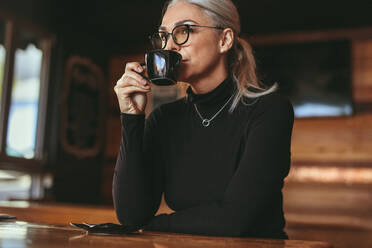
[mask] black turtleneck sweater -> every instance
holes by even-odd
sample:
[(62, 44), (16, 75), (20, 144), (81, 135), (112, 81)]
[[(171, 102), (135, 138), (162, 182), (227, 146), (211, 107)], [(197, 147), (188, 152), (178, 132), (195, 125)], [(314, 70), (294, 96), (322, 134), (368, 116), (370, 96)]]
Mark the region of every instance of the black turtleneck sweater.
[[(204, 118), (211, 118), (229, 99), (236, 91), (235, 83), (228, 78), (213, 90), (205, 94), (195, 94), (189, 86), (187, 96), (174, 102), (162, 105), (153, 111), (145, 121), (145, 115), (121, 114), (122, 128), (122, 140), (115, 170), (113, 186), (113, 198), (118, 220), (125, 225), (144, 225), (145, 230), (220, 236), (242, 236), (276, 238), (287, 238), (284, 230), (285, 222), (282, 206), (282, 194), (283, 180), (289, 172), (290, 164), (290, 145), (293, 122), (293, 111), (291, 103), (276, 92), (253, 99), (245, 98), (232, 113), (228, 111), (232, 101), (213, 119), (208, 127), (204, 127), (200, 118), (195, 109), (194, 103)], [(160, 204), (162, 192), (164, 192), (166, 203), (176, 213), (154, 216)]]

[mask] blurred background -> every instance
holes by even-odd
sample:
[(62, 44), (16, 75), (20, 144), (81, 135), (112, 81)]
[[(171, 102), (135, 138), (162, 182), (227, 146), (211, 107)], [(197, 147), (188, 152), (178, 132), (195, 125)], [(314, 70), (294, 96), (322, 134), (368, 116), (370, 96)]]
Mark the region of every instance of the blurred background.
[[(144, 61), (144, 53), (151, 49), (147, 36), (157, 30), (164, 0), (96, 1), (1, 0), (0, 8), (0, 200), (24, 200), (47, 202), (63, 202), (102, 205), (112, 205), (111, 191), (112, 177), (120, 140), (121, 130), (118, 107), (112, 87), (123, 73), (126, 61)], [(292, 142), (292, 167), (284, 189), (284, 200), (287, 223), (286, 229), (291, 239), (330, 241), (336, 247), (372, 247), (372, 2), (359, 0), (351, 1), (283, 1), (271, 0), (251, 1), (235, 0), (241, 15), (242, 37), (252, 44), (261, 78), (266, 84), (279, 83), (281, 92), (290, 98), (295, 107), (295, 120)], [(149, 96), (148, 113), (159, 104), (184, 96), (184, 86), (155, 88)]]

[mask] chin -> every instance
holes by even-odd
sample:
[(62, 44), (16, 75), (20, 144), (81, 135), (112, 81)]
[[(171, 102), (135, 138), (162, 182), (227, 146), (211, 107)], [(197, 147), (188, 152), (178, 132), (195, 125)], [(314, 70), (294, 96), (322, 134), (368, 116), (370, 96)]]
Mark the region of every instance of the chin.
[(189, 81), (188, 80), (188, 77), (182, 72), (181, 71), (178, 77), (178, 81), (185, 82)]
[(190, 67), (184, 65), (182, 66), (181, 67), (179, 73), (178, 80), (184, 82), (188, 82), (192, 81), (192, 80), (195, 76)]
[(178, 80), (183, 82), (187, 82), (190, 76), (186, 68), (182, 68), (181, 66), (178, 77)]

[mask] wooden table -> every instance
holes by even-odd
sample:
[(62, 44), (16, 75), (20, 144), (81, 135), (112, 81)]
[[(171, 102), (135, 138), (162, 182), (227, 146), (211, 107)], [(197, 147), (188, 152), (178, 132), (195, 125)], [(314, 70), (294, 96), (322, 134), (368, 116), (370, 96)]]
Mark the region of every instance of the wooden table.
[(107, 222), (118, 223), (113, 207), (101, 207), (69, 204), (45, 203), (41, 203), (21, 201), (0, 201), (0, 213), (4, 213), (15, 216), (20, 220), (33, 223), (67, 226), (71, 222), (82, 223), (80, 222), (95, 223), (103, 223)]
[[(104, 236), (100, 235), (92, 235), (81, 229), (71, 227), (66, 224), (70, 221), (95, 223), (112, 222), (115, 218), (114, 211), (109, 208), (94, 208), (94, 207), (53, 204), (46, 205), (40, 204), (26, 204), (4, 203), (0, 203), (0, 213), (5, 213), (17, 216), (17, 220), (11, 221), (0, 221), (0, 247), (4, 248), (17, 247), (107, 247), (156, 248), (172, 248), (201, 247), (205, 248), (212, 247), (225, 247), (284, 248), (331, 248), (329, 244), (324, 242), (291, 240), (219, 237), (152, 232), (145, 231), (127, 235)], [(31, 220), (38, 223), (25, 222)]]

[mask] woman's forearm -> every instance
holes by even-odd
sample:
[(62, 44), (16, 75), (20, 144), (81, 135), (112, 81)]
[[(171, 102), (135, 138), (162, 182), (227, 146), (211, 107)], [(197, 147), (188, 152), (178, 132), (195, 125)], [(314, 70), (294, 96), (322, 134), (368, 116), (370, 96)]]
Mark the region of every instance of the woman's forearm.
[[(113, 200), (118, 220), (125, 225), (138, 225), (145, 224), (155, 213), (159, 205), (161, 193), (161, 183), (160, 179), (161, 171), (157, 166), (156, 160), (151, 151), (146, 151), (143, 144), (144, 140), (144, 115), (138, 115), (122, 114), (121, 119), (123, 127), (122, 137), (119, 154), (117, 160), (113, 181)], [(151, 142), (149, 140), (145, 142)], [(149, 159), (151, 157), (154, 159)]]

